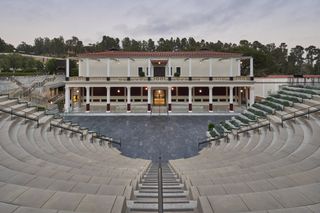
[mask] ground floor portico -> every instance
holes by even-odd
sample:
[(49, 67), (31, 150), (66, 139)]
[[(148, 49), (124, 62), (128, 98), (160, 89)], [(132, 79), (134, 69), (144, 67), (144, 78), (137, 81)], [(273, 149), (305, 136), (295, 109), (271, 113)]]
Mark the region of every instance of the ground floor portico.
[(241, 85), (233, 86), (205, 86), (199, 85), (191, 86), (183, 85), (179, 86), (175, 85), (170, 85), (124, 86), (113, 86), (109, 85), (103, 86), (88, 86), (90, 85), (80, 86), (76, 85), (72, 86), (67, 85), (65, 93), (65, 112), (93, 112), (118, 113), (129, 112), (140, 113), (144, 112), (155, 113), (165, 113), (202, 112), (235, 111), (238, 107), (242, 109), (249, 106), (254, 103), (254, 85), (246, 86)]

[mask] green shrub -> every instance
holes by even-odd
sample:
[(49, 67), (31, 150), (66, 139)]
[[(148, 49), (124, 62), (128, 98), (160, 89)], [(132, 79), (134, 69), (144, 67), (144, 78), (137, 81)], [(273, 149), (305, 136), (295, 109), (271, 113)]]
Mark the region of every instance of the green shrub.
[(262, 112), (254, 109), (252, 108), (250, 108), (247, 110), (254, 114), (260, 117), (266, 117), (265, 113)]
[(253, 107), (254, 107), (261, 110), (270, 114), (273, 114), (273, 110), (263, 107), (255, 103), (254, 105), (253, 103)]
[(215, 137), (214, 138), (219, 136), (216, 132), (211, 130), (209, 133), (211, 136), (211, 137)]
[(300, 98), (288, 96), (283, 94), (279, 95), (281, 94), (273, 94), (275, 95), (271, 95), (271, 97), (278, 98), (290, 101), (294, 103), (297, 103), (302, 102), (298, 99)]
[(219, 123), (226, 129), (230, 131), (232, 130), (232, 127), (225, 122), (223, 121)]
[(266, 100), (280, 104), (287, 107), (291, 105), (290, 104), (288, 101), (284, 100), (280, 100), (276, 98), (270, 96), (266, 98)]
[(210, 131), (216, 126), (212, 123), (209, 123), (208, 126), (208, 131)]
[(235, 116), (235, 118), (245, 124), (249, 124), (250, 121), (239, 116)]
[(217, 132), (221, 135), (224, 135), (224, 130), (221, 126), (220, 124), (216, 125), (215, 124), (215, 128)]
[(280, 106), (271, 102), (267, 101), (264, 101), (260, 103), (262, 104), (272, 108), (276, 110), (278, 110), (282, 111), (283, 109), (284, 108)]
[(251, 120), (256, 121), (257, 120), (256, 116), (252, 115), (248, 113), (242, 113), (243, 115), (247, 117)]
[(230, 123), (236, 127), (240, 127), (240, 124), (238, 123), (234, 120), (229, 120)]
[(287, 95), (299, 97), (303, 99), (310, 99), (310, 96), (302, 94), (291, 92), (293, 91), (290, 92), (282, 90), (277, 93)]

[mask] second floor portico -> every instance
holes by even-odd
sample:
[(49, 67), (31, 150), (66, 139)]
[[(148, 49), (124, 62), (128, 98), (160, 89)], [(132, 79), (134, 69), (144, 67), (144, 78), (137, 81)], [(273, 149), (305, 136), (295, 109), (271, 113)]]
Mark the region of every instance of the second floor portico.
[[(135, 52), (113, 51), (83, 54), (78, 58), (79, 70), (79, 76), (70, 78), (67, 69), (67, 81), (106, 81), (117, 82), (130, 81), (139, 82), (150, 81), (163, 82), (174, 81), (178, 82), (223, 81), (252, 81), (254, 76), (253, 71), (253, 59), (250, 57), (245, 57), (238, 53), (230, 53), (207, 51), (181, 52)], [(246, 66), (241, 65), (244, 61)]]

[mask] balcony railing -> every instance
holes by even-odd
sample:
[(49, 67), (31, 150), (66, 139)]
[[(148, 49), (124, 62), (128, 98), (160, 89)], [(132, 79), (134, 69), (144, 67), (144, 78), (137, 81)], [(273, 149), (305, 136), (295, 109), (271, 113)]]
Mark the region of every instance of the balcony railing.
[(94, 81), (99, 82), (103, 81), (118, 82), (125, 82), (129, 81), (136, 82), (145, 82), (149, 81), (160, 82), (165, 82), (172, 81), (176, 82), (197, 81), (231, 81), (229, 80), (236, 81), (251, 81), (252, 79), (248, 76), (243, 76), (227, 77), (223, 76), (219, 77), (191, 77), (193, 78), (187, 77), (129, 77), (83, 77), (79, 76), (81, 77), (71, 77), (70, 76), (69, 81)]

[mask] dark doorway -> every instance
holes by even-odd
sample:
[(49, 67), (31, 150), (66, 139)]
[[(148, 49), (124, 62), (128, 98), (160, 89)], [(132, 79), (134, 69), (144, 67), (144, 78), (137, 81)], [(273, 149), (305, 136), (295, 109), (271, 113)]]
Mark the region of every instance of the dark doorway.
[(154, 67), (154, 77), (165, 77), (165, 67)]

